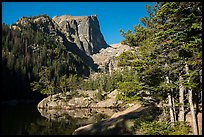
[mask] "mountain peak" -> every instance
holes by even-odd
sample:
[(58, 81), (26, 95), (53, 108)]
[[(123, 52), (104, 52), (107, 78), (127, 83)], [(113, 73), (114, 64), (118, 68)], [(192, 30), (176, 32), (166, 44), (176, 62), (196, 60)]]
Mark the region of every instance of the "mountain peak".
[(54, 16), (53, 19), (57, 18), (66, 19), (82, 19), (92, 17), (97, 17), (97, 15), (96, 14), (85, 16), (74, 16), (66, 14), (64, 15), (58, 16)]
[(58, 25), (60, 29), (66, 36), (69, 42), (74, 43), (76, 43), (77, 47), (88, 55), (91, 55), (100, 51), (100, 49), (108, 47), (108, 44), (106, 43), (100, 30), (99, 22), (96, 15), (82, 16), (75, 16), (67, 15), (63, 15), (61, 16), (55, 16), (52, 18), (55, 23), (58, 24)]
[(23, 17), (19, 19), (16, 23), (18, 27), (19, 26), (28, 27), (34, 29), (35, 31), (39, 31), (52, 35), (58, 36), (61, 42), (62, 40), (63, 44), (70, 43), (71, 43), (77, 46), (76, 48), (77, 48), (89, 56), (90, 55), (97, 53), (103, 48), (109, 47), (108, 46), (108, 45), (104, 39), (104, 38), (100, 30), (99, 22), (96, 15), (82, 16), (73, 16), (69, 15), (55, 16), (52, 18), (45, 14), (40, 14), (42, 15), (27, 17)]
[(50, 22), (52, 20), (49, 16), (45, 14), (42, 14), (37, 16), (33, 16), (27, 17), (28, 16), (22, 17), (18, 20), (17, 20), (16, 24), (20, 24), (24, 26), (29, 24), (32, 23), (41, 23)]

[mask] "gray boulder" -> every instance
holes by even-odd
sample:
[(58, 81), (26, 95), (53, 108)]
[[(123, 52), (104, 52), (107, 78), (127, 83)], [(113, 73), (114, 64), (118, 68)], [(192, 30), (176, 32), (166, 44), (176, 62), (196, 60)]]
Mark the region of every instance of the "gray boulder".
[[(80, 91), (79, 94), (80, 97), (71, 97), (67, 94), (64, 94), (60, 93), (50, 96), (49, 96), (38, 103), (37, 107), (40, 109), (48, 109), (46, 110), (53, 109), (65, 109), (82, 108), (114, 108), (118, 107), (121, 103), (121, 102), (116, 100), (116, 96), (118, 92), (119, 91), (115, 90), (107, 94), (107, 99), (101, 101), (96, 99), (96, 93), (99, 91), (97, 90), (93, 91)], [(88, 96), (89, 95), (91, 96)]]

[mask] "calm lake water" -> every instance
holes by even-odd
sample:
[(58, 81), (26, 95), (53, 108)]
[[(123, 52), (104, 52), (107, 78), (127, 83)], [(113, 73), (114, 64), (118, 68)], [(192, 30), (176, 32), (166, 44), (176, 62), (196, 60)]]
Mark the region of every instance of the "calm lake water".
[[(68, 115), (67, 113), (65, 116), (61, 116), (64, 114), (61, 114), (59, 118), (53, 118), (55, 119), (47, 118), (45, 117), (47, 116), (41, 116), (41, 113), (37, 110), (36, 105), (19, 105), (13, 106), (5, 105), (1, 105), (1, 135), (71, 135), (75, 129), (81, 126), (88, 124), (97, 122), (101, 120), (109, 117), (110, 116), (100, 113), (99, 114), (98, 111), (88, 110), (92, 112), (87, 113), (83, 111), (76, 110), (78, 111), (70, 111)], [(103, 110), (103, 112), (107, 112), (109, 111)], [(86, 116), (83, 116), (84, 113), (86, 113)], [(87, 116), (88, 113), (88, 118)], [(79, 116), (77, 117), (74, 116)]]

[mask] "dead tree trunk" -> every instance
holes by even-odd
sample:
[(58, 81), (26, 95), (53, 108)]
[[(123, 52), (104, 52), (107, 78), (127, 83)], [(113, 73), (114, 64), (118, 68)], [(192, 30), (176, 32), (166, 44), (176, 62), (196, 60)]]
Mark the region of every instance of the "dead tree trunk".
[[(171, 126), (174, 126), (175, 121), (174, 117), (175, 119), (174, 114), (174, 109), (172, 97), (172, 91), (170, 90), (167, 95), (168, 95), (168, 100), (169, 110), (170, 114)], [(170, 77), (166, 76), (166, 83), (169, 84), (170, 82), (169, 78)], [(165, 67), (168, 67), (168, 65), (166, 62)]]
[(201, 91), (200, 95), (201, 105), (202, 107), (202, 67), (200, 71), (199, 70), (200, 80), (200, 91), (201, 89), (200, 93)]
[[(192, 123), (193, 133), (194, 135), (198, 135), (198, 130), (196, 121), (196, 117), (194, 109), (193, 101), (192, 98), (193, 100), (192, 94), (192, 90), (190, 87), (188, 90), (188, 99), (190, 107), (191, 115)], [(187, 74), (189, 74), (189, 68), (187, 64), (185, 65), (186, 73)]]
[[(170, 114), (171, 126), (175, 126), (174, 125), (175, 120), (174, 117), (173, 104), (171, 90), (169, 93), (168, 91), (168, 96), (169, 110)], [(167, 75), (166, 78), (167, 83), (169, 83), (169, 78)]]
[(183, 77), (181, 76), (179, 76), (179, 101), (180, 105), (179, 110), (178, 121), (183, 122), (184, 122), (184, 112), (185, 114), (184, 109), (184, 95), (185, 87), (183, 85)]

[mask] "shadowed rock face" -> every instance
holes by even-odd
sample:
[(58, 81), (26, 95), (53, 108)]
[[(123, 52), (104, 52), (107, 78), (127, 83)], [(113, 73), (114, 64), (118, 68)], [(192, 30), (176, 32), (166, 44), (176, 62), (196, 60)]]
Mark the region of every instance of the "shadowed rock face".
[(100, 49), (108, 47), (107, 43), (105, 41), (100, 29), (99, 23), (96, 15), (88, 16), (74, 16), (65, 15), (61, 16), (54, 16), (53, 19), (54, 22), (57, 23), (60, 29), (65, 35), (68, 41), (72, 43), (76, 43), (77, 47), (88, 55), (91, 55), (95, 53), (99, 52)]
[(36, 31), (40, 31), (48, 34), (57, 40), (65, 45), (66, 48), (74, 54), (78, 55), (83, 61), (85, 63), (93, 70), (96, 71), (98, 70), (98, 65), (94, 64), (93, 59), (89, 56), (99, 52), (102, 48), (105, 48), (109, 46), (105, 41), (103, 36), (100, 30), (99, 22), (96, 15), (88, 16), (71, 16), (67, 15), (59, 16), (54, 16), (53, 19), (46, 15), (38, 15), (40, 16), (27, 17), (23, 17), (21, 18), (14, 24), (12, 26), (13, 29), (22, 29), (18, 26), (28, 27), (31, 28)]

